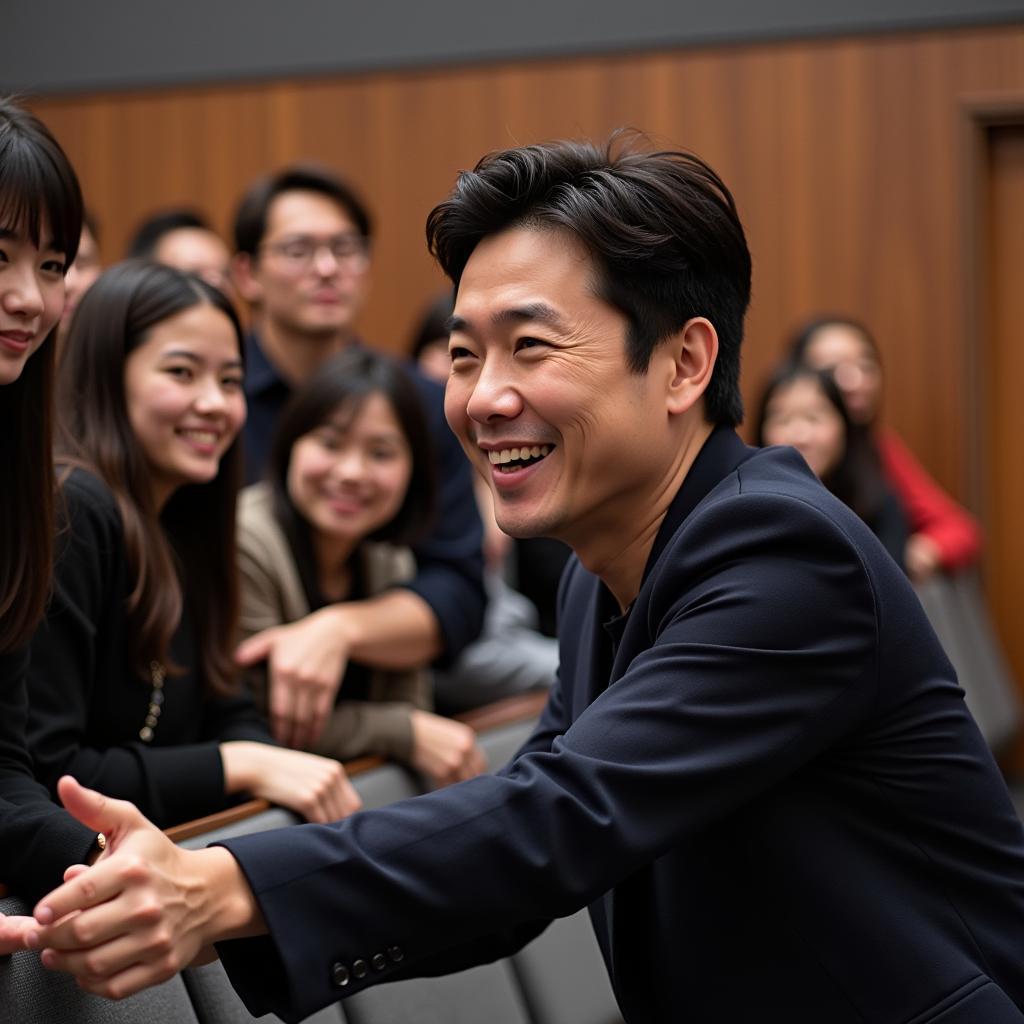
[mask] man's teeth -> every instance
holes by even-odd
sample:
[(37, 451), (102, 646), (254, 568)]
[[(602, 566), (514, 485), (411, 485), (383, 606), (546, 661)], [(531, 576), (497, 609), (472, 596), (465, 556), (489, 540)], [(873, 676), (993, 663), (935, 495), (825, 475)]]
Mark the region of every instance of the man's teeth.
[(487, 453), (491, 464), (495, 465), (508, 463), (514, 461), (523, 461), (531, 458), (536, 459), (548, 455), (551, 450), (551, 445), (546, 445), (520, 447), (498, 450), (492, 450)]

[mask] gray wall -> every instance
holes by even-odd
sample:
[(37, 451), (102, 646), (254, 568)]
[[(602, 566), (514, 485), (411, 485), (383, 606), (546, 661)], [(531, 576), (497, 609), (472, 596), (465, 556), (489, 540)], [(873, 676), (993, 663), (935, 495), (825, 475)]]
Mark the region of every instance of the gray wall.
[(1022, 0), (762, 0), (460, 0), (72, 0), (0, 0), (0, 92), (47, 93), (141, 87), (406, 67), (507, 58), (532, 57), (859, 32), (1024, 21)]

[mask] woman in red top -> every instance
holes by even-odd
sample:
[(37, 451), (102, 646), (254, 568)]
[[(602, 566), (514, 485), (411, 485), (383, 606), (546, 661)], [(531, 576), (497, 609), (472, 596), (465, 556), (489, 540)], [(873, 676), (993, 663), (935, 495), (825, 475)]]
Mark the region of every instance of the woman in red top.
[(794, 360), (832, 373), (854, 421), (871, 427), (886, 477), (904, 506), (911, 532), (903, 560), (912, 579), (923, 580), (937, 570), (955, 571), (976, 562), (981, 546), (981, 531), (976, 521), (939, 486), (892, 430), (877, 424), (882, 386), (882, 367), (877, 344), (867, 328), (853, 320), (841, 317), (823, 317), (810, 322), (795, 337), (792, 350)]

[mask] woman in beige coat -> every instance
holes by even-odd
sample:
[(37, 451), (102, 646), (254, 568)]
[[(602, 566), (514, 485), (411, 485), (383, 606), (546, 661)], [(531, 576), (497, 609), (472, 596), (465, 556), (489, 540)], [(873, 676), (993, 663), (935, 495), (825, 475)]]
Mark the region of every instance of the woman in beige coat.
[[(429, 433), (414, 386), (397, 362), (364, 349), (351, 349), (329, 361), (293, 398), (279, 420), (266, 480), (241, 493), (238, 528), (242, 631), (246, 637), (297, 620), (338, 602), (361, 602), (372, 613), (368, 599), (413, 577), (415, 566), (409, 546), (430, 526), (435, 494)], [(276, 688), (264, 664), (250, 674), (252, 685), (268, 709), (278, 740), (343, 760), (374, 753), (406, 763), (440, 784), (475, 775), (486, 767), (469, 727), (433, 714), (428, 669), (400, 670), (348, 660), (332, 692), (309, 695), (319, 703), (312, 730), (301, 731), (292, 725), (295, 691)]]

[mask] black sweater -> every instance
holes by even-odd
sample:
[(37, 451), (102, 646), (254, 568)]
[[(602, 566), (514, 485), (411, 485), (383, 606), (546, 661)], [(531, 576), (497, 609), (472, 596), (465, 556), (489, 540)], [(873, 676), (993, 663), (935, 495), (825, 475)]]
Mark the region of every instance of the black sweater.
[(33, 902), (60, 884), (64, 869), (71, 864), (83, 862), (94, 847), (95, 832), (80, 824), (52, 802), (45, 788), (33, 779), (24, 736), (27, 705), (25, 677), (28, 661), (26, 650), (0, 655), (0, 881), (25, 900)]
[(113, 797), (130, 800), (161, 828), (219, 811), (231, 801), (225, 793), (219, 743), (230, 740), (272, 742), (265, 722), (247, 696), (217, 697), (207, 695), (199, 674), (197, 643), (186, 613), (171, 643), (171, 659), (186, 672), (165, 678), (163, 709), (151, 743), (139, 740), (152, 692), (151, 681), (133, 670), (127, 602), (133, 583), (129, 576), (122, 521), (112, 491), (94, 475), (75, 469), (63, 487), (68, 526), (58, 536), (54, 592), (45, 620), (32, 641), (29, 674), (30, 707), (28, 737), (38, 778), (52, 790), (63, 773), (73, 774), (80, 782)]

